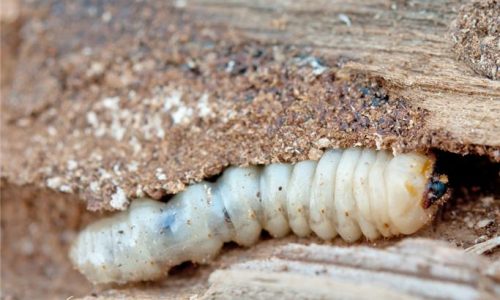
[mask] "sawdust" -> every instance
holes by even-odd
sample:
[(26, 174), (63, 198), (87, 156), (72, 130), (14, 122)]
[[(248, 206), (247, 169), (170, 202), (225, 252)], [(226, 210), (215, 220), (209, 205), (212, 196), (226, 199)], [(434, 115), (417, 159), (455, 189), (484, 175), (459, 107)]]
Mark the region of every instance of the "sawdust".
[(450, 33), (454, 43), (453, 49), (459, 60), (463, 61), (477, 73), (495, 80), (500, 79), (500, 1), (494, 0), (477, 0), (466, 4), (461, 7), (457, 17), (451, 25)]

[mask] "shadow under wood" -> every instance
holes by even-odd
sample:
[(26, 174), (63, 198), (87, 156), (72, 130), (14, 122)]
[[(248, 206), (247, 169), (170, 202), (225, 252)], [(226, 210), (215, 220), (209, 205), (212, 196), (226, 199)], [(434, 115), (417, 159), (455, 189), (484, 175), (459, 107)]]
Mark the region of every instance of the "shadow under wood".
[[(449, 187), (452, 193), (451, 197), (448, 201), (440, 210), (432, 225), (417, 234), (423, 237), (445, 240), (461, 247), (465, 248), (484, 241), (499, 235), (498, 229), (500, 222), (500, 163), (495, 163), (487, 158), (474, 155), (463, 156), (446, 152), (436, 152), (437, 157), (436, 172), (448, 175), (449, 181)], [(492, 253), (493, 258), (500, 257), (500, 250)]]
[(454, 191), (454, 195), (464, 196), (471, 193), (487, 195), (488, 194), (500, 196), (500, 163), (495, 163), (485, 157), (474, 155), (469, 155), (465, 156), (441, 151), (437, 153), (437, 161), (436, 165), (437, 171), (448, 175), (451, 187)]

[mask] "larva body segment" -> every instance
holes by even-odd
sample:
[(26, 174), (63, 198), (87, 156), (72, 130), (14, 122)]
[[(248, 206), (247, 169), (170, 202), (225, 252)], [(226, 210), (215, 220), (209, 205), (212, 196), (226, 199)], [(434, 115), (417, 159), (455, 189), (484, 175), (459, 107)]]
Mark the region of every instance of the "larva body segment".
[(327, 240), (334, 238), (337, 234), (337, 221), (334, 197), (335, 193), (336, 171), (342, 155), (342, 151), (336, 150), (338, 151), (327, 151), (318, 162), (311, 189), (310, 206), (310, 228), (321, 238)]
[(317, 163), (314, 161), (303, 161), (298, 163), (294, 166), (289, 184), (289, 188), (287, 192), (287, 211), (288, 219), (291, 229), (297, 236), (302, 237), (308, 236), (311, 232), (309, 224), (310, 189), (313, 181)]
[(443, 196), (446, 184), (432, 176), (434, 158), (416, 153), (402, 154), (394, 157), (389, 152), (355, 148), (327, 151), (319, 161), (305, 161), (294, 164), (274, 164), (264, 167), (228, 168), (216, 183), (203, 182), (192, 185), (166, 203), (146, 199), (133, 201), (130, 209), (92, 224), (80, 233), (71, 250), (70, 256), (75, 266), (93, 283), (123, 283), (134, 281), (151, 280), (165, 275), (170, 268), (185, 261), (206, 263), (217, 254), (225, 242), (233, 241), (246, 247), (256, 242), (263, 228), (275, 237), (282, 237), (291, 231), (298, 236), (307, 236), (312, 232), (326, 240), (332, 239), (338, 234), (348, 242), (357, 241), (362, 235), (371, 240), (381, 236), (389, 237), (400, 233), (410, 234), (418, 230), (431, 219), (436, 210), (435, 206), (430, 205)]
[(292, 171), (292, 166), (288, 164), (272, 164), (264, 168), (260, 180), (263, 215), (263, 228), (271, 234), (272, 236), (277, 238), (286, 236), (290, 232), (290, 228), (288, 224), (287, 211), (287, 195), (288, 185)]
[[(399, 233), (410, 234), (414, 232), (414, 228), (422, 223), (422, 220), (427, 220), (429, 212), (418, 208), (422, 205), (411, 200), (412, 198), (420, 196), (420, 191), (425, 190), (432, 173), (432, 168), (426, 158), (418, 154), (408, 153), (410, 154), (397, 156), (391, 159), (386, 167), (386, 176), (385, 181), (387, 193), (387, 204), (389, 217), (392, 223)], [(404, 189), (391, 188), (394, 186), (404, 186)], [(434, 206), (427, 210), (435, 210)]]
[(361, 150), (358, 148), (349, 148), (344, 151), (337, 170), (337, 174), (335, 190), (335, 207), (337, 214), (338, 225), (337, 229), (341, 237), (348, 242), (353, 242), (359, 239), (362, 234), (358, 223), (356, 219), (357, 209), (357, 205), (353, 195), (353, 174), (360, 155)]
[(368, 179), (369, 192), (371, 215), (378, 230), (386, 238), (398, 233), (393, 229), (389, 220), (388, 213), (385, 178), (385, 168), (390, 158), (390, 154), (384, 151), (379, 151), (375, 161), (369, 172)]
[(235, 235), (233, 240), (237, 243), (244, 246), (249, 246), (253, 244), (258, 240), (262, 228), (257, 217), (260, 217), (260, 209), (258, 193), (259, 193), (259, 168), (256, 167), (242, 168), (231, 167), (225, 171), (217, 186), (220, 189), (222, 198), (229, 217), (233, 224), (235, 229)]
[(364, 236), (371, 240), (377, 239), (380, 235), (378, 231), (371, 215), (370, 200), (368, 185), (368, 176), (372, 166), (376, 159), (376, 153), (368, 149), (362, 150), (362, 152), (354, 172), (353, 185), (353, 194), (357, 207), (357, 218)]

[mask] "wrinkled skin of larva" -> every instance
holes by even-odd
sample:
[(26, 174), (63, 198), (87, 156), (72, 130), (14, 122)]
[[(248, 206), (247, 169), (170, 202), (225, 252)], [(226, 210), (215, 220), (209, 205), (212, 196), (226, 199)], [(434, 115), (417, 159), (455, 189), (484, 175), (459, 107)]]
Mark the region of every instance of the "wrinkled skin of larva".
[(298, 236), (307, 236), (313, 232), (322, 239), (329, 240), (339, 236), (350, 243), (364, 236), (370, 240), (404, 234), (412, 234), (428, 223), (436, 211), (436, 206), (425, 205), (426, 197), (437, 183), (431, 182), (435, 157), (412, 153), (394, 156), (388, 152), (356, 148), (326, 151), (319, 161), (303, 161), (296, 164), (273, 164), (262, 167), (229, 167), (215, 183), (203, 182), (192, 185), (166, 203), (145, 199), (133, 201), (130, 209), (92, 224), (82, 231), (72, 247), (70, 255), (75, 266), (93, 283), (122, 283), (155, 279), (164, 276), (171, 267), (186, 261), (207, 263), (218, 253), (224, 243), (233, 241), (243, 246), (249, 246), (257, 242), (263, 228), (274, 237), (283, 237), (291, 231)]

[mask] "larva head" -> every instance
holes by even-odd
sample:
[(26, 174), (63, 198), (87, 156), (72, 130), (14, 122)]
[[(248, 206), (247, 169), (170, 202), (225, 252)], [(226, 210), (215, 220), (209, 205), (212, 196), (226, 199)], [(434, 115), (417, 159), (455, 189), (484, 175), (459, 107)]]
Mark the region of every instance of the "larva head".
[(432, 206), (444, 203), (449, 196), (448, 181), (448, 177), (445, 175), (441, 175), (435, 174), (429, 179), (427, 186), (427, 192), (424, 194), (423, 205), (424, 208), (428, 208)]
[(435, 157), (431, 155), (425, 155), (417, 153), (408, 153), (395, 156), (389, 163), (386, 169), (386, 179), (388, 206), (389, 215), (392, 223), (402, 234), (410, 234), (415, 232), (430, 221), (437, 211), (437, 203), (442, 203), (447, 197), (447, 177), (442, 175), (440, 176), (433, 176), (433, 172), (435, 163)]

